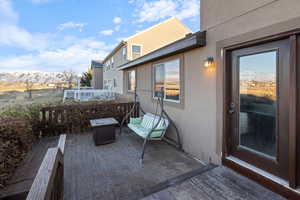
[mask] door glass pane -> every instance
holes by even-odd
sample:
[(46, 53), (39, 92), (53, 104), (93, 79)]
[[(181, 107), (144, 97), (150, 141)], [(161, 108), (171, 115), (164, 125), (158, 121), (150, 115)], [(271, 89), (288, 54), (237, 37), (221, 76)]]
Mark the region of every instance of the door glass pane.
[(271, 52), (262, 53), (246, 56), (239, 57), (240, 90), (240, 104), (239, 123), (240, 145), (267, 155), (269, 156), (276, 157), (277, 141), (277, 121), (276, 117), (277, 109), (277, 75), (276, 71), (277, 65), (277, 54), (276, 50)]

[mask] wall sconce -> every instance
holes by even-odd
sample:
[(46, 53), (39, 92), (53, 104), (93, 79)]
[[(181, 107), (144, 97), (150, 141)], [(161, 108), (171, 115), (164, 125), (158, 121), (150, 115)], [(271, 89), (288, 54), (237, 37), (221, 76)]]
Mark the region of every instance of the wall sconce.
[(205, 68), (209, 68), (213, 66), (214, 60), (214, 58), (212, 57), (208, 57), (204, 62), (204, 66)]

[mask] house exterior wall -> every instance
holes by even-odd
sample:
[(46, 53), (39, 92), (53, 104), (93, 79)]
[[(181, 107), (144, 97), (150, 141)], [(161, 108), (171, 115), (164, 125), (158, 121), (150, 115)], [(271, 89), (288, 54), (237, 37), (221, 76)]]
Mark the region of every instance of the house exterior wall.
[(128, 56), (124, 57), (126, 56), (123, 56), (122, 51), (123, 48), (126, 48), (127, 53), (128, 52), (127, 45), (122, 45), (121, 48), (118, 49), (113, 56), (114, 58), (114, 68), (116, 68), (128, 62), (129, 60)]
[[(125, 44), (119, 47), (114, 54), (113, 54), (104, 61), (105, 62), (113, 57), (114, 62), (114, 66), (106, 67), (104, 70), (104, 81), (111, 81), (111, 84), (115, 79), (115, 83), (111, 89), (119, 93), (123, 93), (123, 72), (117, 70), (118, 67), (133, 59), (132, 52), (132, 45), (141, 45), (141, 56), (151, 52), (166, 45), (184, 37), (187, 34), (192, 32), (176, 18), (171, 18), (165, 21), (128, 38), (124, 40)], [(127, 51), (127, 58), (124, 58), (122, 51), (122, 47), (126, 47)]]
[(159, 24), (154, 26), (147, 30), (141, 32), (141, 33), (128, 38), (126, 41), (127, 42), (128, 58), (129, 60), (133, 60), (132, 53), (132, 45), (141, 45), (142, 47), (142, 55), (144, 55), (173, 42), (184, 37), (185, 37), (186, 34), (191, 33), (191, 30), (189, 29), (184, 25), (176, 18), (172, 18), (170, 19), (165, 21)]
[[(251, 1), (243, 0), (201, 0), (201, 23), (202, 31), (207, 30), (207, 46), (176, 55), (183, 59), (184, 75), (184, 106), (176, 106), (166, 103), (166, 109), (180, 130), (184, 150), (196, 157), (207, 162), (221, 163), (222, 148), (223, 118), (223, 77), (222, 50), (224, 47), (233, 45), (276, 34), (290, 30), (300, 28), (300, 4), (299, 0), (255, 0)], [(137, 71), (137, 88), (144, 90), (152, 90), (152, 75), (151, 70), (153, 62), (136, 67)], [(139, 95), (141, 100), (141, 105), (149, 112), (155, 112), (155, 105), (151, 93), (139, 91)], [(212, 55), (216, 60), (214, 69), (205, 69), (203, 65), (205, 59)], [(125, 76), (124, 87), (126, 89), (126, 78)]]
[(93, 67), (92, 70), (92, 77), (91, 86), (95, 89), (103, 89), (103, 67)]
[[(127, 45), (123, 44), (116, 50), (116, 52), (109, 57), (108, 56), (107, 60), (111, 59), (112, 56), (114, 61), (113, 65), (108, 66), (104, 66), (103, 74), (104, 88), (107, 89), (111, 89), (115, 91), (115, 92), (122, 93), (123, 89), (123, 84), (121, 80), (123, 80), (123, 72), (117, 70), (118, 66), (120, 66), (128, 62), (128, 56), (124, 57), (122, 51), (123, 47), (127, 49)], [(110, 84), (107, 82), (110, 81)]]

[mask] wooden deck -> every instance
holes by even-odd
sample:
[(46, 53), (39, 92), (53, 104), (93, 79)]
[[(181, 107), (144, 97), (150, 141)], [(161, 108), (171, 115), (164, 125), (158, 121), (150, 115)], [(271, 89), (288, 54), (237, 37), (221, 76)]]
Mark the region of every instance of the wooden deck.
[[(282, 197), (266, 189), (254, 182), (246, 178), (223, 166), (205, 165), (205, 166), (182, 152), (179, 151), (163, 142), (152, 142), (146, 150), (144, 163), (141, 166), (139, 159), (142, 143), (142, 139), (134, 135), (125, 128), (125, 133), (117, 137), (117, 141), (111, 144), (99, 146), (94, 145), (91, 133), (68, 135), (66, 144), (64, 162), (64, 199), (69, 200), (136, 200), (140, 199), (147, 200), (200, 200), (209, 199), (218, 200), (241, 199), (252, 200), (256, 199), (273, 200), (283, 199)], [(9, 194), (24, 194), (13, 199), (24, 199), (24, 196), (29, 190), (47, 149), (57, 145), (58, 137), (54, 138), (45, 138), (38, 143), (24, 161), (23, 165), (18, 169), (10, 182), (9, 188), (0, 191), (0, 198)]]
[(244, 177), (225, 167), (221, 166), (201, 174), (190, 179), (182, 183), (168, 188), (155, 193), (143, 199), (144, 200), (211, 200), (230, 200), (234, 199), (249, 200), (280, 200), (284, 199), (284, 198), (268, 190), (254, 182)]
[(35, 177), (41, 164), (46, 153), (49, 147), (50, 148), (56, 146), (58, 141), (58, 137), (47, 137), (49, 138), (44, 138), (34, 145), (31, 151), (30, 150), (26, 157), (22, 162), (22, 163), (8, 183), (8, 186), (0, 191), (0, 199), (6, 199), (6, 197), (11, 197), (7, 199), (22, 199), (26, 196), (29, 191)]
[(79, 200), (83, 199), (88, 200), (96, 199), (109, 200), (114, 200), (118, 199), (131, 200), (137, 199), (152, 200), (164, 199), (169, 200), (217, 199), (255, 199), (274, 200), (283, 198), (225, 167), (221, 167), (205, 166), (181, 152), (163, 142), (154, 142), (147, 147), (145, 157), (143, 166), (138, 162), (142, 144), (142, 140), (138, 137), (127, 132), (118, 137), (116, 142), (111, 144), (96, 147), (93, 142), (91, 133), (75, 135), (68, 135), (65, 153), (64, 199)]

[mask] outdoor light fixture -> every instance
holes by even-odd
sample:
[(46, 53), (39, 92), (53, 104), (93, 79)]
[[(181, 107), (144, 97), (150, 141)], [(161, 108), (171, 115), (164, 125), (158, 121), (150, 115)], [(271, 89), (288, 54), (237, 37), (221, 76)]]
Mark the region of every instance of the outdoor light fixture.
[(208, 57), (204, 62), (204, 66), (205, 68), (209, 68), (213, 66), (214, 60), (214, 58), (212, 57)]

